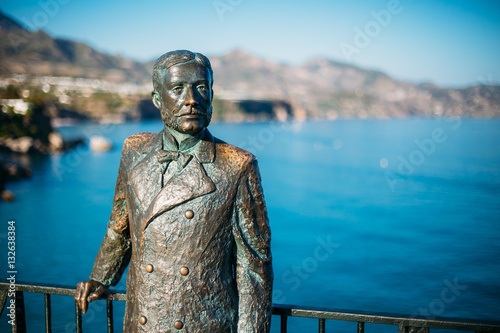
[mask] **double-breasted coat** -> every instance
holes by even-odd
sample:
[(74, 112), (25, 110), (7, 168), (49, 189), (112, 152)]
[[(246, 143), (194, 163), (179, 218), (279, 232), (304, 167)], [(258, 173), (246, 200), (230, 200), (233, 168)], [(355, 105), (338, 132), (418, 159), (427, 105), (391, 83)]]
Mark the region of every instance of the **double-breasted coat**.
[(273, 277), (270, 247), (270, 231), (257, 162), (253, 154), (216, 139), (205, 129), (205, 134), (182, 162), (181, 171), (175, 174), (162, 186), (164, 166), (158, 160), (157, 155), (162, 146), (162, 133), (139, 133), (128, 138), (124, 143), (111, 215), (103, 242), (96, 258), (91, 278), (108, 286), (116, 285), (125, 269), (130, 262), (127, 280), (127, 299), (123, 332), (268, 332), (270, 327), (272, 285)]

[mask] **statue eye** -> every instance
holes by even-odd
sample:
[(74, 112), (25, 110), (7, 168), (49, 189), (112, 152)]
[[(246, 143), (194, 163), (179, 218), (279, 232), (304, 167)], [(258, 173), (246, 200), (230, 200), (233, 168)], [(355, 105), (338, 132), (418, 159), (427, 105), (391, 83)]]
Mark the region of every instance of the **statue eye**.
[(177, 94), (180, 94), (182, 91), (183, 90), (181, 86), (177, 86), (173, 88), (172, 91)]
[(204, 92), (208, 90), (207, 86), (203, 84), (202, 85), (198, 85), (198, 90)]

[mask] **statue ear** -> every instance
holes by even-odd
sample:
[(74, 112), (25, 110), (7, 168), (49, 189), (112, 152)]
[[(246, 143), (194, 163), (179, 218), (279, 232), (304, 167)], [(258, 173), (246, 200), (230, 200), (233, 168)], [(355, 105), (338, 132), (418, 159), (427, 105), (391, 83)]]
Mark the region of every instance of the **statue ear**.
[(153, 91), (152, 96), (152, 101), (156, 108), (159, 108), (157, 109), (161, 110), (161, 102), (159, 94), (155, 91)]

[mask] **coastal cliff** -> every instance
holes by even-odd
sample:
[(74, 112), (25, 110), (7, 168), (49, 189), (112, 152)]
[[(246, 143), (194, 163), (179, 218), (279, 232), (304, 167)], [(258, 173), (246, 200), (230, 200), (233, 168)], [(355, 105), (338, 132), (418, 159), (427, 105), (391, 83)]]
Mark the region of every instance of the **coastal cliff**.
[[(478, 78), (479, 84), (471, 87), (453, 88), (439, 87), (431, 83), (416, 83), (397, 80), (379, 71), (359, 67), (325, 58), (313, 59), (301, 65), (293, 66), (269, 61), (239, 50), (220, 56), (209, 56), (214, 70), (214, 120), (244, 121), (283, 119), (284, 104), (288, 119), (383, 118), (421, 117), (500, 117), (500, 86), (492, 84), (492, 78)], [(25, 90), (42, 89), (44, 98), (53, 102), (54, 108), (50, 111), (49, 117), (75, 120), (84, 119), (108, 122), (116, 122), (154, 118), (160, 116), (150, 104), (152, 87), (151, 74), (154, 61), (140, 62), (100, 52), (81, 42), (54, 38), (42, 31), (30, 31), (14, 20), (0, 12), (0, 89), (11, 85), (18, 89)], [(257, 101), (251, 108), (251, 101)], [(272, 112), (267, 111), (271, 104)]]

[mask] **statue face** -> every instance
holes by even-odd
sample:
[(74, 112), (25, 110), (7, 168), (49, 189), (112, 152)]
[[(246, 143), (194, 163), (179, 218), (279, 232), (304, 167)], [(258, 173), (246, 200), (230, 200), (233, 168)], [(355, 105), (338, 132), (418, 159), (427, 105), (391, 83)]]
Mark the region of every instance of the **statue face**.
[(208, 126), (212, 113), (212, 104), (213, 92), (211, 86), (211, 76), (209, 70), (204, 66), (194, 61), (170, 67), (165, 75), (162, 90), (153, 96), (153, 101), (160, 110), (164, 125), (182, 133), (193, 134)]

